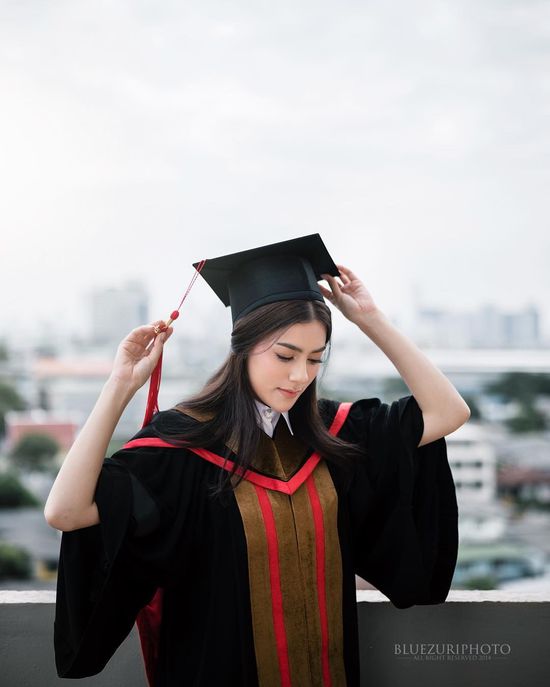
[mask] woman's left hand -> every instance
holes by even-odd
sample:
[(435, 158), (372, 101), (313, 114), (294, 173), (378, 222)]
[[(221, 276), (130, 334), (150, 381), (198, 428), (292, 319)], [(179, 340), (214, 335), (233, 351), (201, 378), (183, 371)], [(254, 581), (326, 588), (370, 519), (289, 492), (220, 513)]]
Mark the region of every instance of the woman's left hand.
[(346, 318), (353, 322), (359, 317), (374, 314), (378, 309), (370, 293), (360, 279), (348, 268), (339, 264), (337, 266), (340, 272), (341, 284), (336, 277), (326, 274), (320, 275), (326, 280), (330, 286), (330, 290), (320, 284), (318, 285), (323, 295), (327, 300), (338, 308)]

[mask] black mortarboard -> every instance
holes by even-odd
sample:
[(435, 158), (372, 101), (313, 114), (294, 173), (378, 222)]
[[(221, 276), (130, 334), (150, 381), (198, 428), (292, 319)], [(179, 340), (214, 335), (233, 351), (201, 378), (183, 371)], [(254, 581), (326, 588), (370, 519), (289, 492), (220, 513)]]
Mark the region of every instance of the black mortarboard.
[[(201, 268), (200, 273), (225, 306), (231, 306), (233, 324), (238, 319), (264, 304), (285, 300), (325, 300), (316, 281), (322, 278), (321, 274), (339, 275), (339, 271), (327, 250), (318, 233), (301, 237), (206, 260)], [(197, 262), (192, 264), (196, 268), (201, 264)]]

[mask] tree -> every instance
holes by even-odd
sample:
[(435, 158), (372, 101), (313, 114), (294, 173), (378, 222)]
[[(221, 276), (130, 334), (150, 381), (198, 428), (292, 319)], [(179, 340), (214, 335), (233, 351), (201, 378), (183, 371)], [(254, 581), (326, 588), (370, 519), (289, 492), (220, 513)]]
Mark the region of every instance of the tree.
[(545, 373), (510, 372), (503, 375), (497, 380), (485, 386), (485, 392), (496, 394), (506, 401), (514, 401), (519, 405), (520, 409), (517, 416), (506, 421), (506, 426), (512, 431), (517, 433), (542, 431), (546, 429), (547, 423), (544, 415), (534, 406), (538, 396), (550, 396), (550, 375)]
[(26, 407), (25, 401), (12, 386), (4, 382), (0, 381), (0, 435), (5, 435), (5, 414), (11, 410), (24, 410)]
[(510, 372), (503, 375), (497, 380), (486, 385), (484, 391), (499, 395), (503, 400), (507, 400), (530, 403), (539, 395), (550, 395), (550, 375), (545, 373)]
[(32, 558), (27, 550), (5, 542), (0, 542), (0, 580), (5, 579), (32, 579)]
[(57, 454), (60, 449), (58, 442), (49, 435), (42, 433), (30, 433), (24, 435), (13, 448), (10, 454), (13, 464), (19, 468), (25, 468), (31, 470), (47, 470), (52, 467), (53, 457)]
[(0, 474), (0, 508), (13, 508), (35, 506), (42, 505), (40, 501), (22, 485), (17, 475), (13, 472), (4, 472)]
[(515, 417), (508, 419), (505, 423), (510, 430), (517, 433), (543, 431), (546, 427), (546, 421), (545, 416), (530, 403), (525, 402), (520, 404), (520, 412)]

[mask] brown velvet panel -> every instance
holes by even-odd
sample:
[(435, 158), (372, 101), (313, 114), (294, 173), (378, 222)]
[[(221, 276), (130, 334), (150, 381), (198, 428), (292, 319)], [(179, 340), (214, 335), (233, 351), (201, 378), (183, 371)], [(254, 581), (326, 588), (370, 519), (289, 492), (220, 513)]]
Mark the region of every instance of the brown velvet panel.
[(325, 535), (325, 558), (326, 600), (329, 640), (329, 656), (332, 687), (346, 686), (345, 667), (343, 653), (343, 603), (342, 599), (343, 577), (341, 553), (337, 525), (338, 503), (338, 495), (334, 487), (330, 473), (325, 462), (321, 461), (312, 474), (322, 509)]
[[(291, 685), (307, 685), (322, 684), (315, 680), (315, 670), (312, 675), (310, 665), (310, 652), (317, 653), (317, 648), (320, 643), (314, 627), (308, 627), (305, 598), (316, 594), (316, 586), (312, 587), (306, 583), (296, 534), (294, 501), (296, 494), (304, 489), (303, 484), (292, 497), (274, 490), (268, 490), (268, 495), (271, 503), (276, 525), (278, 542), (280, 576), (291, 680)], [(305, 519), (310, 523), (305, 527), (310, 530), (313, 524), (306, 504), (305, 510), (297, 514), (298, 519)]]
[(280, 687), (281, 680), (273, 620), (271, 598), (271, 586), (266, 531), (255, 485), (243, 479), (235, 491), (244, 527), (247, 544), (248, 565), (253, 632), (259, 683), (260, 687)]

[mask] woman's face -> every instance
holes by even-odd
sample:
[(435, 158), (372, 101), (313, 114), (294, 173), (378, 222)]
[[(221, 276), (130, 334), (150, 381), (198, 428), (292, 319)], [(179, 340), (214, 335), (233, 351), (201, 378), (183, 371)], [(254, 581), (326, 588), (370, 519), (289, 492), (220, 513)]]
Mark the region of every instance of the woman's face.
[[(260, 401), (277, 411), (282, 412), (288, 411), (294, 404), (299, 396), (315, 378), (319, 370), (325, 345), (326, 331), (324, 325), (318, 321), (295, 324), (273, 337), (273, 335), (259, 343), (252, 350), (247, 361), (249, 378), (253, 390)], [(289, 394), (284, 391), (298, 393)]]

